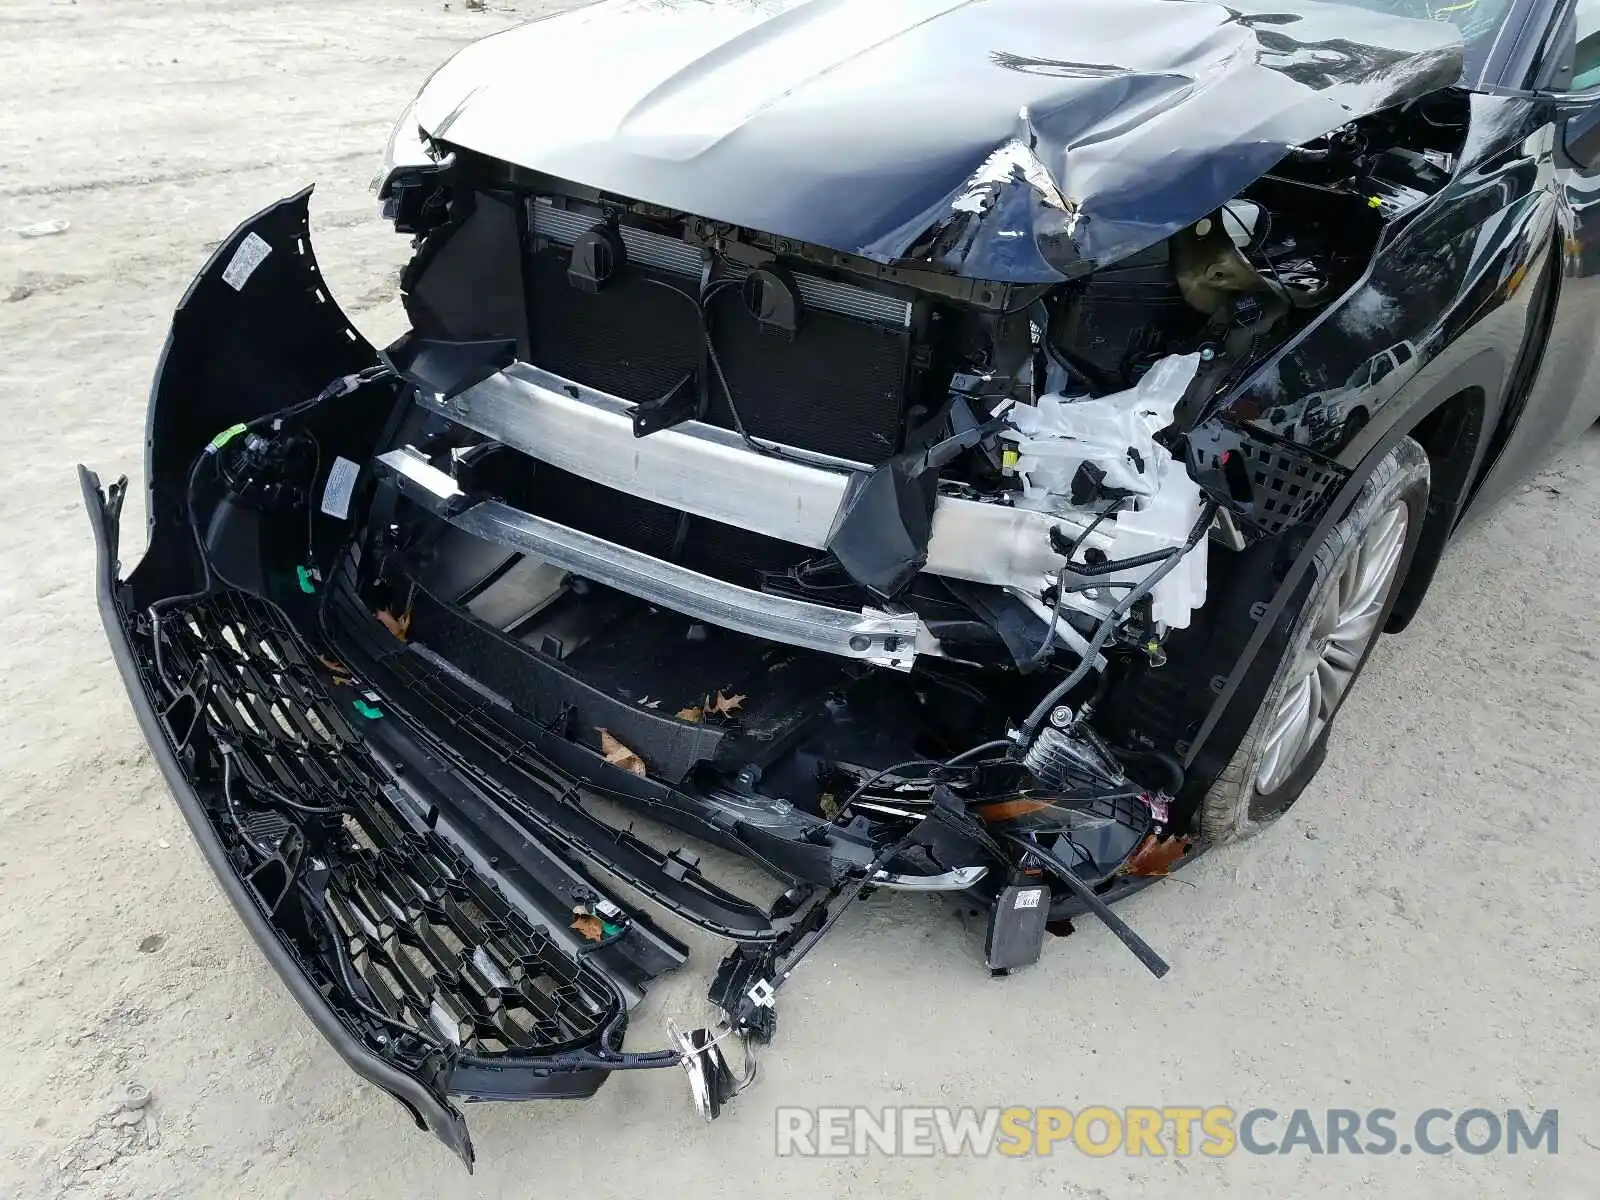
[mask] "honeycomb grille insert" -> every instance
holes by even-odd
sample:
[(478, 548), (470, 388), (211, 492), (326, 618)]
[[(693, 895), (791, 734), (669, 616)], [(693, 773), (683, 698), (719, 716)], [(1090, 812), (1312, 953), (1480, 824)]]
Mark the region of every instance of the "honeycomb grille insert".
[[(608, 983), (552, 939), (546, 927), (533, 923), (459, 851), (431, 829), (370, 757), (357, 731), (360, 710), (382, 711), (358, 693), (341, 705), (323, 685), (321, 674), (273, 606), (236, 594), (224, 594), (168, 616), (162, 626), (164, 664), (169, 678), (184, 681), (168, 714), (192, 714), (177, 724), (201, 724), (234, 764), (233, 804), (217, 805), (217, 824), (243, 867), (248, 848), (300, 846), (293, 874), (330, 916), (341, 940), (343, 963), (323, 960), (320, 973), (335, 981), (352, 969), (366, 993), (356, 999), (400, 1024), (479, 1056), (508, 1058), (555, 1053), (593, 1043), (620, 1012), (620, 999)], [(329, 813), (307, 814), (271, 802), (274, 794)], [(293, 908), (279, 903), (275, 915)]]

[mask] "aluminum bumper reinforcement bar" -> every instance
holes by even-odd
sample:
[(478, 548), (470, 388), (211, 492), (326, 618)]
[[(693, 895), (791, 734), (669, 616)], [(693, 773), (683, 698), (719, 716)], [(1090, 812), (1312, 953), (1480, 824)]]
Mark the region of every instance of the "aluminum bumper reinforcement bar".
[[(734, 432), (692, 420), (636, 439), (629, 403), (621, 398), (574, 383), (521, 361), (448, 399), (419, 388), (416, 400), (422, 407), (529, 456), (629, 495), (817, 550), (826, 545), (852, 474), (862, 465), (798, 450), (781, 458), (753, 453)], [(1077, 514), (1057, 515), (942, 494), (936, 501), (925, 573), (1012, 588), (1036, 595), (1062, 564), (1049, 536), (1053, 525), (1078, 538), (1088, 526)], [(1109, 552), (1113, 541), (1098, 530), (1083, 544)]]
[(407, 496), (463, 532), (521, 552), (680, 613), (749, 635), (868, 662), (878, 666), (910, 672), (917, 654), (938, 654), (938, 643), (913, 611), (899, 614), (868, 608), (853, 612), (758, 592), (652, 557), (493, 500), (470, 503), (453, 478), (408, 447), (379, 456), (378, 465), (392, 473)]

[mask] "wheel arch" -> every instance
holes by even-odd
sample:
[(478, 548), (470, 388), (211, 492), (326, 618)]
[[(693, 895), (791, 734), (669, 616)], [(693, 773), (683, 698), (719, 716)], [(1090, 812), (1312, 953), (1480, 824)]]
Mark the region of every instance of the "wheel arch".
[[(1444, 480), (1436, 519), (1433, 484), (1423, 534), (1414, 549), (1400, 600), (1410, 600), (1406, 621), (1426, 589), (1482, 459), (1488, 396), (1503, 397), (1502, 382), (1507, 376), (1505, 357), (1497, 348), (1485, 347), (1461, 361), (1380, 431), (1375, 423), (1362, 432), (1368, 448), (1315, 524), (1295, 536), (1291, 559), (1272, 572), (1275, 582), (1271, 598), (1258, 601), (1252, 612), (1252, 629), (1225, 676), (1217, 676), (1210, 689), (1214, 697), (1208, 712), (1181, 753), (1185, 767), (1206, 778), (1218, 764), (1217, 747), (1209, 745), (1247, 677), (1258, 671), (1258, 654), (1309, 570), (1317, 547), (1355, 500), (1367, 475), (1401, 440), (1417, 430), (1436, 442), (1429, 452), (1430, 472), (1440, 471)], [(1385, 630), (1394, 628), (1393, 617)]]
[(1412, 421), (1406, 433), (1421, 445), (1429, 457), (1431, 476), (1428, 505), (1420, 539), (1384, 632), (1403, 632), (1419, 608), (1433, 579), (1459, 515), (1469, 495), (1483, 447), (1487, 395), (1481, 384), (1472, 384), (1448, 396)]

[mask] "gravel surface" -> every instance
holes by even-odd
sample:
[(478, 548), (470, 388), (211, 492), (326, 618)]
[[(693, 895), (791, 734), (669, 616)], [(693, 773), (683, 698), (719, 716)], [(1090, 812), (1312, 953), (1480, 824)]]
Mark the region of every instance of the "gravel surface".
[[(71, 466), (139, 474), (146, 388), (174, 303), (218, 238), (264, 203), (318, 180), (312, 214), (319, 255), (337, 299), (375, 343), (402, 328), (395, 280), (408, 248), (377, 217), (367, 185), (393, 118), (430, 69), (458, 45), (518, 19), (512, 10), (378, 0), (0, 2), (0, 379), (9, 451), (0, 489), (0, 1195), (15, 1196), (348, 1196), (633, 1194), (652, 1185), (695, 1194), (1164, 1196), (1170, 1194), (1590, 1197), (1600, 1190), (1600, 1098), (1592, 1081), (1600, 892), (1580, 849), (1596, 838), (1600, 550), (1600, 436), (1590, 433), (1457, 544), (1412, 632), (1384, 642), (1337, 728), (1330, 764), (1290, 818), (1252, 845), (1220, 851), (1127, 904), (1125, 914), (1174, 964), (1158, 984), (1098, 926), (1048, 946), (1042, 965), (1004, 982), (985, 977), (975, 930), (933, 902), (890, 896), (861, 907), (794, 979), (759, 1084), (713, 1127), (698, 1124), (677, 1076), (622, 1075), (587, 1104), (484, 1106), (469, 1112), (480, 1157), (476, 1177), (340, 1064), (287, 997), (214, 886), (138, 735), (91, 601), (92, 548)], [(773, 1107), (779, 1104), (1175, 1104), (1292, 1107), (1561, 1109), (1557, 1156), (1129, 1158), (919, 1159), (775, 1159)], [(665, 1015), (702, 1020), (701, 992), (718, 947), (694, 938), (694, 969), (656, 989), (637, 1015), (629, 1044), (657, 1044)], [(124, 521), (132, 561), (143, 519), (137, 488)]]

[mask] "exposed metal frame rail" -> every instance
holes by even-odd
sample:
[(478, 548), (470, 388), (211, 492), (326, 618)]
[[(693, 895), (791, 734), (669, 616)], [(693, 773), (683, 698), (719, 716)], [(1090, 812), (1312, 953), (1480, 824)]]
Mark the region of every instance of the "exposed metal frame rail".
[(376, 461), (400, 480), (406, 495), (465, 533), (530, 555), (677, 612), (748, 635), (859, 660), (901, 671), (910, 671), (918, 654), (938, 654), (938, 643), (914, 612), (894, 613), (865, 607), (858, 613), (759, 592), (667, 562), (493, 500), (470, 503), (452, 478), (407, 447), (382, 454)]
[[(418, 391), (420, 406), (533, 458), (636, 497), (816, 550), (826, 546), (856, 463), (788, 448), (784, 457), (755, 454), (734, 432), (693, 420), (635, 438), (630, 404), (621, 398), (583, 386), (521, 361), (451, 398)], [(925, 573), (1011, 588), (1036, 596), (1061, 567), (1061, 555), (1051, 547), (1050, 530), (1058, 525), (1069, 537), (1083, 537), (1088, 521), (1075, 514), (1058, 515), (941, 494), (936, 501)], [(1098, 529), (1082, 545), (1111, 553), (1113, 538)]]

